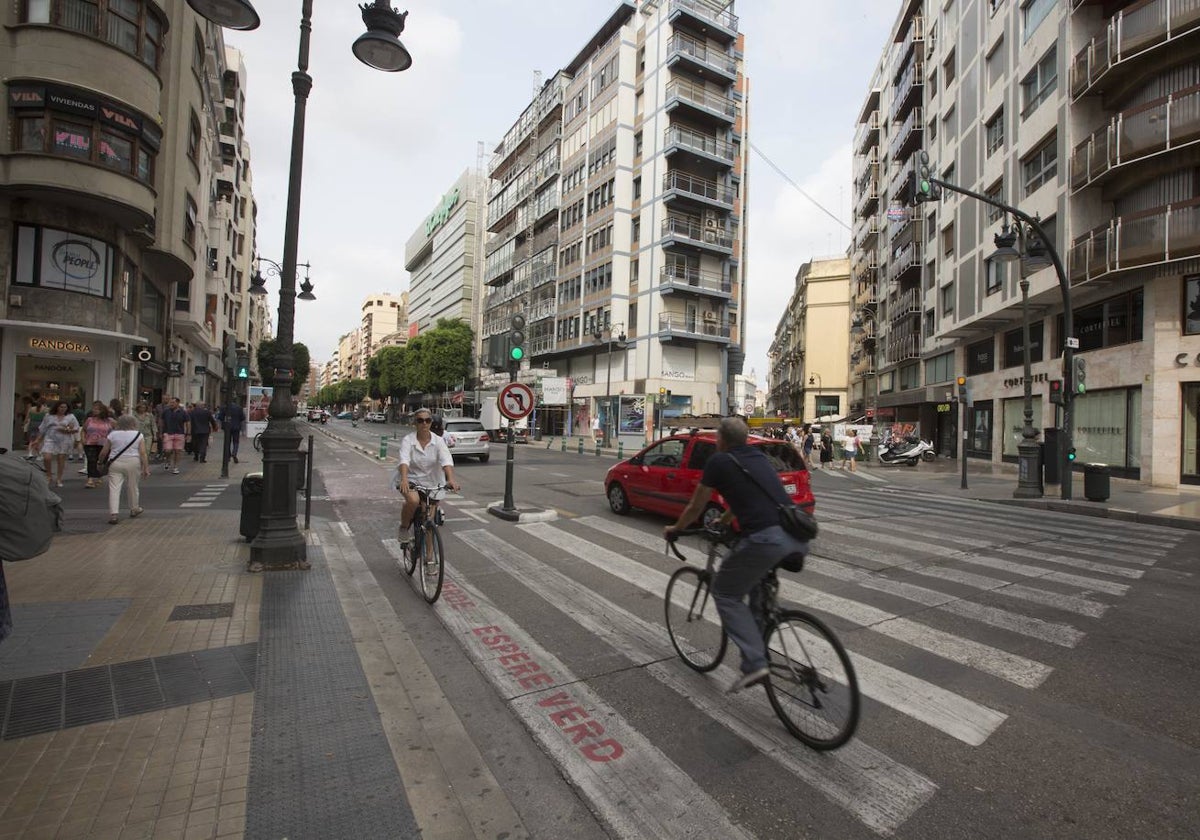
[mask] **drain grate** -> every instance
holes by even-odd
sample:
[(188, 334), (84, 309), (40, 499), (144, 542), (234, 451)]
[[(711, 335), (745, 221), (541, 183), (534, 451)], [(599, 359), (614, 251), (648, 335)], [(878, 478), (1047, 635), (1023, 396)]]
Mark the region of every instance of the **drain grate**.
[(184, 653), (0, 682), (0, 739), (9, 740), (243, 693), (254, 690), (258, 643), (248, 644)]
[(234, 602), (223, 603), (180, 605), (174, 608), (167, 620), (172, 621), (199, 620), (227, 618), (232, 617)]

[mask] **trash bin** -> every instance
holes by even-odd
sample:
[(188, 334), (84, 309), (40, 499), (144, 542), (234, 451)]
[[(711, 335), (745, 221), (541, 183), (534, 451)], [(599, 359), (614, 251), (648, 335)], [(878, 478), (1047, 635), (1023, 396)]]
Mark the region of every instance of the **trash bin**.
[(1086, 464), (1084, 471), (1084, 495), (1087, 500), (1097, 502), (1105, 501), (1110, 497), (1111, 469), (1107, 464)]
[(241, 483), (242, 501), (240, 521), (240, 533), (248, 541), (253, 540), (259, 531), (260, 525), (263, 489), (263, 474), (259, 472), (246, 474)]

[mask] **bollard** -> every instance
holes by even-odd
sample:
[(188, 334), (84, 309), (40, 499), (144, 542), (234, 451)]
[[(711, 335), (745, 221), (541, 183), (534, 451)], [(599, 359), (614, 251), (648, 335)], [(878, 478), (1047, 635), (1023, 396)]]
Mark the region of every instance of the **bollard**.
[(381, 435), (381, 438), (378, 457), (381, 459), (387, 459), (388, 439), (386, 435)]
[(595, 445), (595, 450), (594, 454), (598, 457), (601, 453), (601, 444), (599, 440), (596, 440)]
[(582, 437), (580, 437), (578, 441), (578, 454), (582, 456), (584, 446)]
[(623, 451), (623, 440), (619, 440), (618, 443), (617, 456), (619, 460), (624, 460)]
[(564, 436), (561, 440), (561, 451), (565, 453), (566, 451), (566, 437)]

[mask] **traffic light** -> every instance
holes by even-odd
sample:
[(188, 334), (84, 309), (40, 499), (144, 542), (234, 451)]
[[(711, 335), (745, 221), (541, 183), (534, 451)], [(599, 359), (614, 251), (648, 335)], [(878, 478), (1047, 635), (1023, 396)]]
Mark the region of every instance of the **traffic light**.
[(664, 387), (659, 387), (659, 404), (665, 404), (666, 402), (668, 390)]
[(235, 367), (237, 360), (237, 347), (236, 336), (230, 333), (226, 333), (224, 339), (224, 365), (227, 369)]
[(249, 357), (248, 353), (242, 352), (238, 352), (236, 355), (235, 373), (237, 379), (249, 379)]
[(525, 317), (519, 313), (511, 316), (510, 323), (510, 329), (508, 333), (508, 361), (511, 365), (518, 366), (525, 357), (525, 351), (524, 347), (525, 337), (524, 329), (526, 324)]
[(1070, 447), (1067, 452), (1067, 458), (1068, 462), (1073, 462), (1077, 459), (1077, 455), (1075, 447)]
[(1063, 391), (1063, 381), (1059, 379), (1049, 381), (1049, 400), (1051, 404), (1060, 405), (1064, 404)]
[(958, 376), (956, 381), (958, 386), (958, 398), (968, 406), (973, 405), (973, 398), (970, 384), (965, 376)]
[(933, 182), (928, 153), (921, 149), (917, 157), (917, 163), (911, 175), (910, 204), (917, 205), (940, 198), (940, 188)]
[(1074, 365), (1074, 393), (1079, 394), (1086, 394), (1086, 362), (1084, 358), (1080, 357), (1074, 357), (1073, 361)]

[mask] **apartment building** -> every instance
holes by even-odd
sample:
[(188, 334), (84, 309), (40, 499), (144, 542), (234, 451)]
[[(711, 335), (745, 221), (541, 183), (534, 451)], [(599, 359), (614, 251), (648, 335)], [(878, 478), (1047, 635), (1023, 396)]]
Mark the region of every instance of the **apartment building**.
[(745, 202), (747, 82), (743, 72), (743, 42), (733, 4), (706, 0), (646, 0), (620, 3), (566, 66), (548, 79), (496, 149), (489, 170), (492, 183), (489, 200), (483, 338), (506, 330), (513, 311), (525, 313), (530, 367), (568, 377), (574, 386), (571, 405), (539, 411), (538, 424), (549, 434), (585, 433), (596, 416), (609, 440), (622, 436), (630, 446), (646, 438), (648, 395), (672, 391), (664, 416), (729, 411), (734, 397), (730, 384), (744, 362), (739, 318), (745, 307), (742, 223)]
[(484, 226), (484, 192), (486, 185), (481, 173), (471, 168), (464, 170), (439, 200), (425, 220), (409, 237), (405, 251), (405, 267), (409, 274), (407, 329), (410, 338), (434, 328), (439, 319), (460, 319), (469, 324), (478, 337), (480, 323), (478, 301), (481, 285)]
[(813, 259), (801, 265), (794, 279), (794, 290), (777, 324), (775, 337), (767, 352), (770, 363), (768, 410), (777, 416), (809, 421), (819, 418), (840, 418), (849, 415), (849, 363), (845, 350), (848, 345), (852, 304), (849, 258), (833, 256)]
[(361, 328), (355, 328), (339, 338), (336, 360), (336, 373), (339, 379), (354, 379), (365, 378), (365, 365), (362, 358), (361, 349)]
[[(1076, 397), (1074, 423), (1078, 463), (1105, 462), (1117, 474), (1164, 486), (1200, 482), (1200, 245), (1195, 233), (1200, 187), (1192, 160), (1200, 134), (1190, 108), (1200, 81), (1200, 6), (1163, 0), (1131, 2), (912, 2), (904, 3), (858, 119), (856, 138), (853, 278), (864, 330), (852, 399), (869, 400), (875, 378), (880, 420), (915, 424), (946, 453), (957, 453), (956, 413), (948, 397), (955, 375), (968, 375), (976, 402), (967, 417), (966, 456), (998, 461), (1015, 461), (1022, 422), (1025, 351), (1021, 328), (1021, 266), (992, 260), (993, 238), (1006, 221), (1001, 213), (974, 199), (950, 196), (910, 211), (904, 207), (914, 152), (924, 147), (941, 177), (1039, 216), (1063, 258), (1071, 295), (1075, 336), (1087, 369), (1086, 393)], [(1062, 377), (1063, 299), (1053, 267), (1025, 272), (1031, 311), (1030, 360), (1034, 391), (1034, 424), (1041, 430), (1059, 424), (1047, 397), (1048, 381)]]
[(365, 298), (361, 307), (362, 313), (361, 332), (364, 358), (368, 360), (382, 347), (386, 346), (385, 340), (403, 330), (407, 334), (408, 318), (408, 293), (404, 292), (399, 295), (393, 295), (386, 293), (376, 293)]
[[(6, 99), (0, 117), (0, 387), (17, 399), (0, 401), (0, 447), (19, 439), (24, 399), (158, 399), (167, 394), (214, 401), (219, 390), (221, 338), (241, 314), (225, 294), (220, 203), (240, 193), (218, 194), (217, 179), (225, 170), (219, 123), (224, 119), (227, 58), (220, 30), (199, 19), (182, 0), (90, 3), (84, 13), (64, 0), (7, 5), (0, 15), (4, 31), (0, 67)], [(218, 268), (210, 269), (212, 247), (218, 248)], [(248, 196), (249, 180), (242, 178), (243, 197)]]

